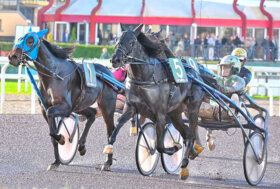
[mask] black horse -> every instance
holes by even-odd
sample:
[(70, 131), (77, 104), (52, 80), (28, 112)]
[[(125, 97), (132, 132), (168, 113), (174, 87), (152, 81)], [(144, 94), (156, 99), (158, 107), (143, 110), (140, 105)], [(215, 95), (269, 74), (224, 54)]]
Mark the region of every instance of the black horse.
[[(97, 101), (99, 108), (100, 108), (107, 127), (107, 137), (110, 137), (114, 129), (114, 122), (113, 118), (116, 104), (116, 93), (110, 86), (100, 79), (97, 79), (97, 86), (94, 88), (89, 88), (85, 86), (84, 81), (83, 69), (80, 65), (69, 59), (75, 47), (67, 48), (61, 48), (42, 39), (40, 35), (32, 32), (23, 37), (21, 40), (22, 45), (18, 45), (10, 52), (9, 61), (13, 66), (19, 66), (25, 59), (26, 54), (35, 56), (34, 64), (39, 76), (39, 88), (43, 97), (44, 103), (47, 107), (47, 112), (42, 108), (43, 115), (49, 126), (50, 134), (54, 148), (55, 162), (49, 166), (48, 170), (55, 170), (60, 164), (58, 156), (58, 143), (64, 144), (64, 137), (56, 133), (55, 122), (55, 116), (68, 117), (73, 112), (82, 115), (87, 118), (84, 130), (80, 139), (79, 140), (79, 146), (78, 150), (82, 156), (86, 153), (85, 143), (88, 132), (95, 119), (96, 109), (88, 107)], [(108, 69), (101, 65), (95, 64), (95, 68), (97, 72), (102, 72), (114, 77)], [(108, 164), (112, 163), (112, 155), (108, 155)], [(37, 55), (32, 50), (37, 48)], [(59, 79), (57, 75), (58, 75), (64, 79)], [(29, 51), (25, 49), (31, 47)]]
[[(182, 163), (181, 178), (185, 180), (188, 176), (187, 166), (189, 161), (187, 158), (196, 156), (197, 153), (193, 147), (195, 136), (195, 131), (197, 126), (198, 114), (199, 109), (204, 96), (204, 93), (201, 88), (190, 81), (188, 83), (180, 84), (175, 84), (169, 76), (169, 72), (165, 65), (154, 59), (160, 51), (159, 45), (149, 40), (141, 30), (143, 25), (140, 25), (133, 30), (124, 31), (118, 40), (116, 46), (115, 51), (112, 57), (112, 63), (114, 68), (122, 66), (125, 62), (129, 64), (128, 74), (129, 78), (126, 83), (126, 95), (127, 99), (124, 110), (124, 113), (118, 121), (117, 126), (110, 139), (109, 144), (105, 147), (104, 152), (109, 154), (113, 154), (113, 144), (116, 140), (116, 136), (122, 126), (136, 113), (138, 113), (152, 120), (156, 124), (157, 141), (156, 143), (158, 152), (163, 153), (172, 154), (179, 150), (181, 147), (175, 144), (173, 148), (165, 148), (163, 142), (163, 135), (165, 126), (167, 122), (172, 122), (176, 129), (180, 132), (184, 139), (184, 144), (188, 143), (187, 149)], [(187, 109), (190, 123), (190, 128), (185, 125), (184, 124), (181, 113)], [(197, 78), (200, 78), (198, 74), (193, 70), (189, 68), (188, 72), (192, 74)], [(104, 167), (109, 169), (110, 164), (106, 166)]]

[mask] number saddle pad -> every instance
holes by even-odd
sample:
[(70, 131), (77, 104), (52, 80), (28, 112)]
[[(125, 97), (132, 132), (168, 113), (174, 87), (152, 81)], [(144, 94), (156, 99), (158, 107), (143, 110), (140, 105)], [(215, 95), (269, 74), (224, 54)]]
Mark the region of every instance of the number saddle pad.
[(176, 83), (185, 83), (189, 82), (188, 77), (186, 73), (186, 68), (190, 68), (194, 70), (199, 73), (199, 68), (197, 63), (194, 58), (190, 58), (186, 57), (185, 62), (182, 62), (181, 59), (177, 58), (169, 58), (168, 61), (170, 67), (172, 72), (172, 74)]
[(85, 75), (86, 85), (87, 87), (91, 87), (93, 88), (97, 86), (96, 72), (95, 69), (94, 64), (92, 63), (83, 62), (84, 73)]

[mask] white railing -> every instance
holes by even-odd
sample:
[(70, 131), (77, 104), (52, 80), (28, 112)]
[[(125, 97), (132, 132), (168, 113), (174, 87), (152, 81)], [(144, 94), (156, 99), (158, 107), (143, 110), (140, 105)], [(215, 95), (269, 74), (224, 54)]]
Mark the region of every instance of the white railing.
[[(18, 70), (18, 74), (6, 74), (6, 71), (9, 65), (8, 60), (8, 58), (1, 70), (1, 91), (0, 110), (0, 114), (4, 113), (3, 112), (5, 100), (5, 83), (6, 79), (11, 79), (18, 80), (18, 92), (22, 91), (21, 90), (21, 80), (24, 79), (25, 81), (25, 91), (27, 91), (28, 79), (28, 77), (25, 70), (25, 74), (21, 74), (22, 72), (22, 66), (19, 66)], [(35, 112), (35, 94), (34, 90), (32, 90), (31, 97), (31, 114), (34, 114)], [(3, 66), (3, 59), (0, 59), (0, 64), (2, 64)], [(35, 79), (38, 80), (38, 76), (34, 76)]]
[[(27, 74), (21, 74), (22, 72), (22, 67), (20, 66), (18, 70), (18, 74), (6, 74), (6, 70), (8, 66), (9, 66), (7, 57), (0, 57), (0, 64), (5, 65), (2, 67), (1, 74), (1, 91), (0, 112), (2, 115), (5, 101), (5, 80), (7, 79), (11, 79), (18, 80), (18, 91), (20, 91), (20, 84), (22, 79), (26, 80), (25, 81), (25, 90), (27, 90), (27, 86), (29, 78), (28, 78)], [(255, 82), (256, 80), (251, 79), (253, 80), (249, 85), (250, 88), (263, 87), (267, 89), (269, 96), (269, 103), (270, 115), (272, 116), (276, 114), (274, 114), (273, 105), (273, 93), (272, 89), (276, 88), (280, 88), (280, 83), (275, 84), (265, 83), (259, 83)], [(255, 73), (261, 73), (265, 72), (272, 73), (280, 73), (280, 68), (276, 67), (252, 67), (252, 74), (254, 77)], [(91, 60), (87, 60), (87, 62), (93, 62), (103, 64), (104, 66), (111, 67), (111, 65), (108, 60), (104, 60), (95, 59)], [(35, 114), (35, 94), (34, 90), (32, 90), (31, 97), (31, 114)], [(207, 68), (211, 70), (216, 71), (217, 67), (216, 65), (207, 65)], [(278, 116), (280, 116), (280, 98), (279, 101), (279, 109)], [(80, 59), (75, 59), (75, 61), (79, 62), (83, 61)], [(38, 76), (36, 75), (33, 77), (37, 80), (38, 80)], [(251, 92), (250, 95), (252, 95)]]
[[(273, 93), (272, 89), (275, 88), (280, 88), (280, 83), (278, 84), (261, 83), (257, 83), (251, 82), (253, 83), (249, 83), (248, 85), (250, 88), (255, 87), (263, 87), (267, 89), (269, 98), (269, 112), (270, 116), (277, 115), (275, 114), (274, 114), (273, 97)], [(279, 97), (278, 112), (278, 116), (280, 116), (280, 99)], [(249, 90), (249, 95), (252, 96), (252, 93), (251, 95)]]
[[(6, 71), (9, 65), (7, 57), (0, 57), (0, 65), (4, 65), (1, 70), (1, 91), (0, 110), (0, 114), (2, 114), (4, 109), (5, 99), (5, 83), (6, 79), (9, 79), (18, 80), (18, 92), (22, 91), (21, 90), (21, 80), (25, 79), (25, 91), (27, 91), (27, 88), (29, 79), (26, 73), (27, 73), (25, 69), (25, 74), (22, 74), (22, 66), (19, 66), (18, 69), (18, 74), (6, 74)], [(35, 104), (36, 98), (35, 92), (32, 88), (31, 97), (31, 114), (35, 114), (35, 108), (36, 102)], [(92, 62), (99, 63), (107, 67), (111, 67), (109, 60), (91, 59), (93, 60), (87, 60), (87, 62)], [(77, 62), (82, 62), (82, 59), (73, 59)], [(36, 75), (34, 75), (34, 79), (37, 80), (38, 80), (38, 76)]]

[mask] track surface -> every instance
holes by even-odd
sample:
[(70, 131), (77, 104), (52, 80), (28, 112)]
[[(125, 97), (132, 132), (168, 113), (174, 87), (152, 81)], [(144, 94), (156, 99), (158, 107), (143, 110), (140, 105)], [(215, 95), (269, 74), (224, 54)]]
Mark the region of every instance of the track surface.
[[(106, 132), (104, 123), (102, 118), (98, 118), (90, 130), (87, 142), (87, 154), (82, 157), (77, 153), (75, 158), (70, 166), (60, 166), (58, 170), (50, 172), (46, 171), (48, 165), (54, 161), (53, 150), (48, 133), (48, 127), (41, 115), (0, 115), (0, 184), (0, 188), (184, 188), (190, 187), (195, 188), (245, 188), (249, 187), (246, 181), (243, 173), (242, 160), (244, 147), (242, 138), (239, 130), (232, 136), (228, 136), (224, 131), (214, 131), (216, 146), (215, 151), (211, 152), (206, 148), (199, 157), (189, 163), (190, 177), (185, 181), (179, 180), (178, 175), (168, 175), (163, 171), (160, 161), (156, 170), (155, 174), (150, 177), (143, 177), (138, 172), (135, 161), (135, 153), (136, 137), (129, 137), (129, 123), (121, 130), (119, 135), (115, 144), (114, 163), (110, 172), (101, 172), (100, 168), (105, 160), (106, 156), (102, 154), (103, 148), (106, 143)], [(279, 117), (273, 117), (269, 119), (269, 128), (270, 136), (268, 152), (268, 164), (264, 179), (259, 186), (262, 188), (267, 187), (276, 188), (280, 188), (280, 140)], [(205, 148), (205, 130), (200, 128), (200, 134)], [(80, 125), (80, 132), (83, 128), (82, 122)], [(233, 133), (234, 129), (228, 132)]]

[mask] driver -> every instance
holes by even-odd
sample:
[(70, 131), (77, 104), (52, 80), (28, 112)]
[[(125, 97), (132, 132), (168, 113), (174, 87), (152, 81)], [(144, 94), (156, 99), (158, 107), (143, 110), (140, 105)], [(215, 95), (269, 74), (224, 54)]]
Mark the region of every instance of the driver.
[[(241, 64), (240, 60), (236, 56), (228, 55), (223, 57), (221, 61), (218, 65), (218, 75), (216, 79), (217, 81), (217, 86), (218, 90), (228, 96), (231, 96), (231, 100), (239, 107), (239, 94), (245, 92), (246, 81), (237, 75), (240, 74)], [(202, 120), (205, 119), (215, 120), (219, 120), (219, 107), (217, 103), (211, 105), (210, 103), (202, 102), (201, 107), (199, 112), (199, 116)], [(211, 129), (207, 129), (207, 135), (206, 137), (208, 149), (212, 151), (215, 147), (214, 141)], [(230, 121), (234, 121), (233, 115), (228, 111), (221, 109), (221, 120)]]
[(244, 92), (245, 88), (246, 82), (244, 79), (239, 76), (241, 68), (241, 63), (239, 59), (235, 56), (230, 55), (226, 55), (221, 61), (218, 65), (218, 77), (216, 78), (218, 86), (219, 91), (227, 95), (230, 94), (235, 93)]
[(240, 59), (241, 65), (241, 69), (238, 75), (240, 77), (244, 79), (246, 83), (246, 87), (247, 85), (250, 81), (252, 77), (252, 75), (249, 69), (246, 68), (245, 65), (247, 58), (247, 54), (246, 50), (245, 50), (242, 48), (235, 48), (232, 52), (232, 54), (230, 55), (238, 57), (239, 61)]
[[(238, 76), (239, 73), (241, 68), (241, 64), (239, 60), (236, 56), (228, 55), (224, 57), (223, 57), (221, 61), (218, 65), (218, 75), (216, 79), (217, 81), (217, 88), (218, 90), (226, 95), (231, 96), (231, 98), (238, 106), (239, 104), (239, 95), (237, 94), (244, 93), (246, 84), (244, 79)], [(209, 119), (213, 120), (213, 118), (216, 120), (220, 119), (219, 118), (219, 114), (218, 116), (219, 110), (217, 109), (219, 109), (217, 105), (211, 105), (210, 103), (202, 102), (201, 107), (199, 112), (199, 116), (202, 120)], [(222, 110), (221, 115), (221, 119), (224, 120), (232, 120), (232, 116), (227, 112)]]

